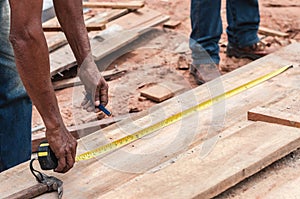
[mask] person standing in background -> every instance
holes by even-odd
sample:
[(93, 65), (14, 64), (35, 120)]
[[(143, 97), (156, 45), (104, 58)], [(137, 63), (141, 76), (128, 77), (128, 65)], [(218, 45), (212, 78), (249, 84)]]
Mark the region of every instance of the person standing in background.
[[(218, 43), (221, 37), (223, 30), (221, 16), (221, 0), (191, 0), (191, 14), (190, 12), (192, 30), (190, 37), (190, 48), (192, 51), (192, 56), (193, 62), (189, 72), (194, 76), (197, 83), (202, 84), (220, 76), (218, 67), (220, 60)], [(260, 18), (258, 0), (226, 0), (226, 11), (228, 26), (226, 30), (228, 38), (228, 43), (226, 53), (228, 57), (247, 58), (254, 60), (260, 58), (268, 53), (261, 44), (257, 34), (260, 22)]]

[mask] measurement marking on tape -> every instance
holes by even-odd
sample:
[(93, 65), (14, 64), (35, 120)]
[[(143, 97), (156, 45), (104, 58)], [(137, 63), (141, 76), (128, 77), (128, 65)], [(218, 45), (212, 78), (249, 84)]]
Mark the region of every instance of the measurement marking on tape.
[(120, 148), (137, 140), (156, 131), (172, 124), (193, 113), (207, 108), (214, 104), (244, 91), (257, 85), (278, 75), (282, 73), (288, 69), (293, 67), (292, 65), (288, 65), (279, 69), (253, 80), (233, 89), (222, 94), (210, 99), (196, 105), (183, 111), (173, 115), (161, 121), (127, 136), (121, 138), (112, 142), (89, 151), (75, 157), (77, 161), (87, 160)]

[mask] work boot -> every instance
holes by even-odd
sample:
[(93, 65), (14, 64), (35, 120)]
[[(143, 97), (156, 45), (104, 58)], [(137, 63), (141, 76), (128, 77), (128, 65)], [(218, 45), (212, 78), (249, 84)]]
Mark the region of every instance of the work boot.
[(220, 74), (219, 69), (217, 64), (213, 63), (208, 63), (210, 64), (206, 64), (194, 65), (192, 64), (190, 68), (190, 74), (193, 75), (197, 84), (200, 85), (210, 81), (220, 76)]
[(252, 59), (250, 60), (255, 60), (264, 56), (270, 53), (266, 50), (266, 46), (262, 43), (260, 42), (255, 44), (254, 44), (251, 46), (240, 48), (231, 44), (228, 43), (226, 53), (228, 57), (245, 58)]

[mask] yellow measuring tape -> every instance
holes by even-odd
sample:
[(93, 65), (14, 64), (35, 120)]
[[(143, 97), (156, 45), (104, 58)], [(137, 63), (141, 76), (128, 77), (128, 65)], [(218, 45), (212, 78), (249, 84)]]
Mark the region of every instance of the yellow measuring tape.
[(76, 157), (76, 161), (87, 160), (122, 147), (137, 140), (158, 130), (164, 127), (168, 126), (197, 111), (199, 111), (209, 107), (213, 104), (230, 97), (259, 84), (280, 74), (288, 69), (293, 67), (292, 65), (288, 65), (281, 68), (275, 71), (260, 77), (231, 90), (224, 93), (185, 110), (169, 117), (168, 118), (132, 134), (121, 138), (105, 145), (99, 147), (95, 149), (84, 153)]

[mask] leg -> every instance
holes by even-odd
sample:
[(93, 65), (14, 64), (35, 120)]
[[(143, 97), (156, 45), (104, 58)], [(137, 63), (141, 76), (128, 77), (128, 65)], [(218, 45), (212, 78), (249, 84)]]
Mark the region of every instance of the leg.
[(204, 64), (211, 63), (211, 59), (212, 59), (214, 63), (219, 64), (220, 59), (219, 56), (219, 48), (218, 43), (220, 39), (222, 32), (222, 23), (220, 14), (221, 4), (221, 0), (191, 0), (191, 19), (192, 31), (190, 37), (190, 47), (192, 51), (192, 56), (195, 64)]
[(14, 61), (14, 54), (10, 43), (8, 39), (9, 37), (9, 26), (10, 22), (9, 17), (9, 8), (7, 0), (0, 0), (0, 47), (0, 110), (0, 172), (21, 163), (30, 159), (31, 155), (31, 115), (32, 107), (31, 102), (28, 97), (18, 74)]
[(260, 21), (259, 9), (258, 4), (258, 0), (227, 0), (227, 16), (228, 26), (227, 31), (229, 43), (238, 47), (242, 48), (256, 44), (259, 40), (257, 33)]
[(222, 32), (222, 23), (220, 13), (221, 4), (221, 0), (191, 0), (191, 19), (192, 31), (190, 37), (190, 47), (192, 51), (192, 57), (193, 61), (192, 65), (190, 69), (190, 73), (194, 76), (197, 84), (202, 84), (216, 78), (221, 75), (220, 74), (217, 66), (220, 60), (219, 53), (219, 47), (218, 43), (220, 39)]

